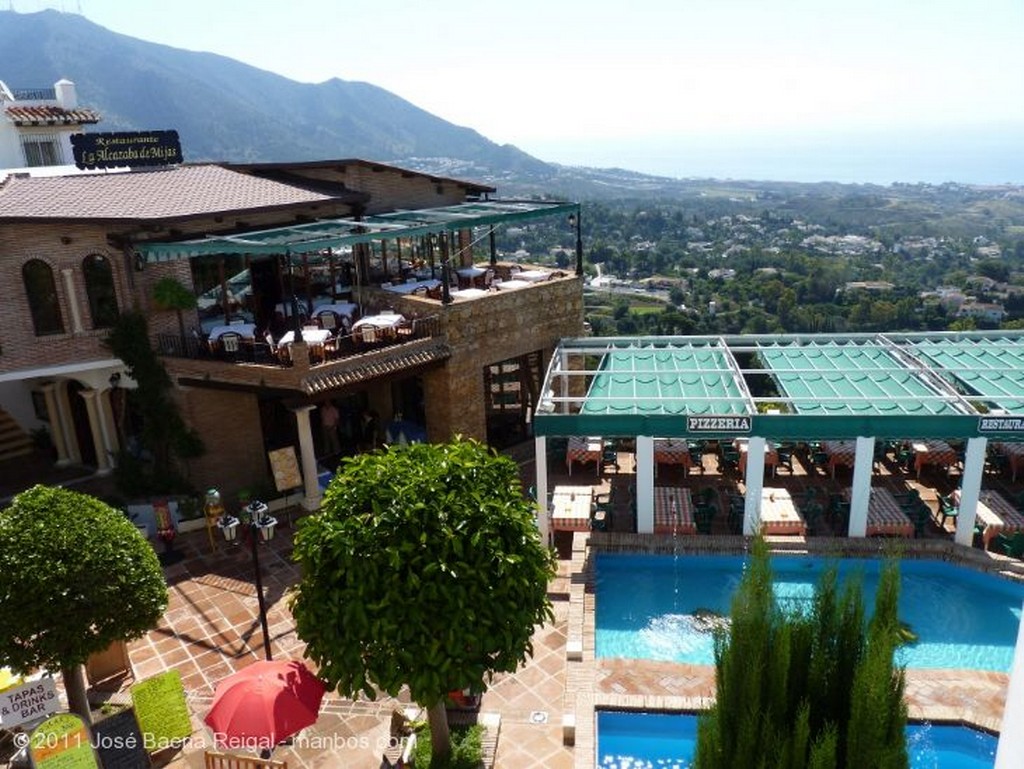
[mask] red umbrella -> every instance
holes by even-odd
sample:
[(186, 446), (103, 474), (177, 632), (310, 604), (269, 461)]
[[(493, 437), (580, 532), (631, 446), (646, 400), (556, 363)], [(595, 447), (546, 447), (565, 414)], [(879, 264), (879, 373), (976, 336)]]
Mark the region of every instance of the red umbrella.
[(213, 729), (217, 743), (225, 743), (227, 747), (242, 746), (270, 749), (293, 734), (316, 722), (321, 702), (325, 692), (324, 684), (299, 660), (280, 660), (276, 661), (258, 661), (218, 683), (211, 708), (203, 721)]

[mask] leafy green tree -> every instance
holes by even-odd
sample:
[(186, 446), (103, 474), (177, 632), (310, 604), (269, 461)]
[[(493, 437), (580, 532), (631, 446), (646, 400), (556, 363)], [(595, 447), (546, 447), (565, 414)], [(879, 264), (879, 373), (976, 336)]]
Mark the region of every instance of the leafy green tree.
[(197, 299), (194, 293), (173, 277), (165, 277), (156, 283), (153, 289), (153, 299), (158, 308), (166, 310), (175, 310), (177, 317), (180, 335), (184, 340), (185, 330), (183, 311), (197, 308)]
[(64, 489), (38, 485), (16, 496), (10, 506), (0, 512), (0, 604), (0, 662), (23, 674), (37, 668), (60, 669), (71, 709), (89, 720), (82, 666), (91, 654), (104, 650), (114, 641), (138, 639), (156, 625), (168, 604), (166, 585), (156, 554), (123, 513), (88, 495)]
[(893, 654), (901, 636), (897, 613), (899, 573), (894, 563), (883, 567), (872, 620), (865, 628), (861, 582), (852, 581), (839, 591), (835, 566), (828, 569), (819, 582), (810, 612), (780, 607), (773, 596), (771, 570), (767, 544), (759, 537), (754, 544), (751, 560), (732, 603), (730, 627), (716, 635), (716, 704), (699, 720), (695, 769), (747, 767), (751, 769), (860, 769), (905, 769), (909, 766), (905, 743), (906, 707), (904, 701), (904, 670), (894, 667)]
[(374, 698), (378, 689), (394, 696), (406, 685), (414, 701), (427, 708), (434, 756), (440, 758), (451, 750), (444, 700), (448, 692), (469, 688), (480, 692), (495, 672), (512, 672), (532, 651), (531, 636), (535, 626), (553, 618), (546, 588), (554, 572), (553, 554), (538, 538), (533, 505), (523, 496), (516, 464), (476, 442), (456, 439), (446, 444), (420, 444), (393, 447), (344, 460), (324, 497), (320, 512), (301, 520), (295, 538), (295, 555), (303, 574), (290, 602), (299, 637), (308, 644), (306, 654), (317, 664), (321, 677), (345, 696)]
[(145, 316), (137, 312), (128, 312), (121, 315), (104, 343), (124, 362), (138, 387), (128, 393), (134, 410), (142, 418), (141, 443), (152, 458), (149, 464), (123, 451), (119, 459), (115, 477), (122, 493), (133, 494), (145, 493), (154, 494), (174, 493), (187, 490), (189, 484), (175, 461), (199, 457), (205, 449), (197, 433), (187, 427), (171, 394), (171, 380), (162, 363), (150, 344)]

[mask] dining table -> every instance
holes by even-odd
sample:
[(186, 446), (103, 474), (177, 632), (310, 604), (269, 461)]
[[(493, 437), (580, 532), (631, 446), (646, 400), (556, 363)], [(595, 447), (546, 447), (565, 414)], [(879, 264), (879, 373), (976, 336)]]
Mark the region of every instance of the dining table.
[(687, 441), (682, 439), (664, 438), (654, 438), (654, 449), (655, 472), (657, 472), (657, 466), (662, 464), (671, 465), (680, 465), (686, 474), (692, 464)]
[(208, 341), (212, 343), (218, 340), (224, 333), (236, 333), (246, 339), (252, 340), (255, 336), (256, 324), (252, 323), (242, 323), (238, 324), (222, 325), (212, 327), (208, 333)]
[[(914, 536), (914, 523), (903, 510), (899, 502), (892, 492), (883, 487), (872, 487), (870, 491), (865, 536), (895, 536), (909, 538)], [(842, 493), (844, 500), (848, 502), (852, 499), (851, 489), (845, 488)]]
[(510, 280), (495, 281), (493, 284), (499, 291), (506, 291), (519, 289), (528, 287), (532, 284), (529, 281), (516, 279), (508, 279)]
[(828, 464), (830, 471), (831, 477), (835, 478), (835, 471), (837, 466), (846, 466), (852, 468), (855, 466), (856, 451), (856, 441), (850, 440), (836, 440), (834, 441), (825, 441), (821, 443), (822, 450), (828, 455)]
[[(1013, 503), (997, 491), (990, 489), (982, 489), (979, 495), (976, 511), (976, 524), (981, 526), (984, 549), (988, 549), (992, 540), (999, 534), (1024, 531), (1024, 516)], [(953, 493), (953, 501), (958, 507), (960, 503), (960, 490), (956, 489)]]
[(957, 453), (947, 442), (940, 440), (928, 440), (924, 441), (915, 441), (910, 444), (914, 454), (914, 465), (917, 477), (920, 478), (921, 472), (924, 467), (930, 465), (935, 465), (943, 467), (948, 467), (956, 464), (960, 460)]
[(689, 488), (674, 486), (654, 486), (654, 534), (680, 534), (695, 535), (697, 531), (691, 492)]
[[(302, 340), (309, 348), (311, 360), (325, 361), (326, 356), (325, 344), (334, 336), (330, 329), (312, 328), (306, 327), (301, 330)], [(277, 349), (282, 360), (291, 360), (291, 347), (295, 342), (295, 331), (288, 331), (277, 341)]]
[(481, 288), (470, 287), (451, 291), (451, 295), (454, 300), (460, 300), (480, 298), (489, 295), (489, 291)]
[(522, 270), (512, 274), (512, 278), (529, 282), (541, 282), (547, 280), (551, 277), (552, 273), (545, 270)]
[(566, 453), (566, 462), (568, 473), (571, 477), (573, 464), (577, 463), (584, 464), (591, 462), (595, 464), (597, 474), (600, 475), (600, 470), (603, 447), (603, 440), (599, 437), (591, 437), (573, 436), (569, 438)]
[(441, 286), (441, 281), (437, 279), (422, 279), (393, 284), (384, 288), (384, 290), (394, 293), (403, 294), (410, 294), (421, 288), (430, 290)]
[(372, 343), (397, 337), (397, 330), (406, 320), (403, 315), (392, 312), (386, 312), (375, 315), (365, 316), (353, 324), (351, 333), (354, 338), (365, 343)]
[(1022, 467), (1024, 469), (1024, 443), (1020, 442), (1002, 442), (993, 444), (993, 446), (1001, 451), (1007, 458), (1011, 474), (1011, 480), (1015, 483)]
[(593, 486), (558, 485), (553, 489), (551, 508), (551, 527), (553, 531), (586, 531), (590, 529), (593, 498)]
[(341, 316), (351, 319), (358, 308), (357, 304), (349, 302), (326, 302), (314, 306), (313, 312), (314, 316), (320, 312), (329, 311)]
[(762, 494), (759, 519), (761, 533), (765, 535), (790, 535), (805, 536), (807, 532), (806, 522), (800, 514), (788, 489), (780, 487), (762, 487)]

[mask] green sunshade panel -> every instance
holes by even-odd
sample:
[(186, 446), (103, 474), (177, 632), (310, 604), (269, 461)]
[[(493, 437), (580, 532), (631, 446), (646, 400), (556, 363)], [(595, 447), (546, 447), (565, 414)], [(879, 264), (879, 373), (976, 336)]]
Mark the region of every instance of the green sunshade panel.
[(582, 410), (585, 415), (610, 414), (655, 415), (726, 415), (751, 413), (748, 402), (726, 355), (722, 349), (710, 346), (677, 347), (659, 346), (613, 350), (604, 355), (591, 382)]
[(760, 346), (759, 353), (765, 367), (771, 371), (781, 392), (798, 414), (884, 415), (939, 415), (963, 413), (952, 394), (947, 392), (896, 356), (884, 343), (852, 341), (848, 342), (798, 343)]
[(1024, 411), (1024, 339), (1007, 337), (972, 340), (921, 340), (914, 345), (917, 354), (937, 369), (942, 369), (944, 374), (969, 399), (975, 400), (979, 397), (995, 407), (1010, 412)]

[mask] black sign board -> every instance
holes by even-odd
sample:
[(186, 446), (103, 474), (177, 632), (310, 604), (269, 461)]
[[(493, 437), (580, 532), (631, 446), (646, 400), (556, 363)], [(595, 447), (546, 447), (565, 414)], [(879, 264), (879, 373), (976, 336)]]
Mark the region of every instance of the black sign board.
[(94, 746), (104, 769), (145, 769), (151, 766), (150, 760), (142, 734), (136, 721), (133, 709), (128, 708), (93, 724), (92, 729)]
[(75, 163), (79, 169), (100, 169), (122, 167), (158, 166), (183, 163), (179, 136), (174, 129), (142, 132), (94, 133), (73, 134), (71, 138)]

